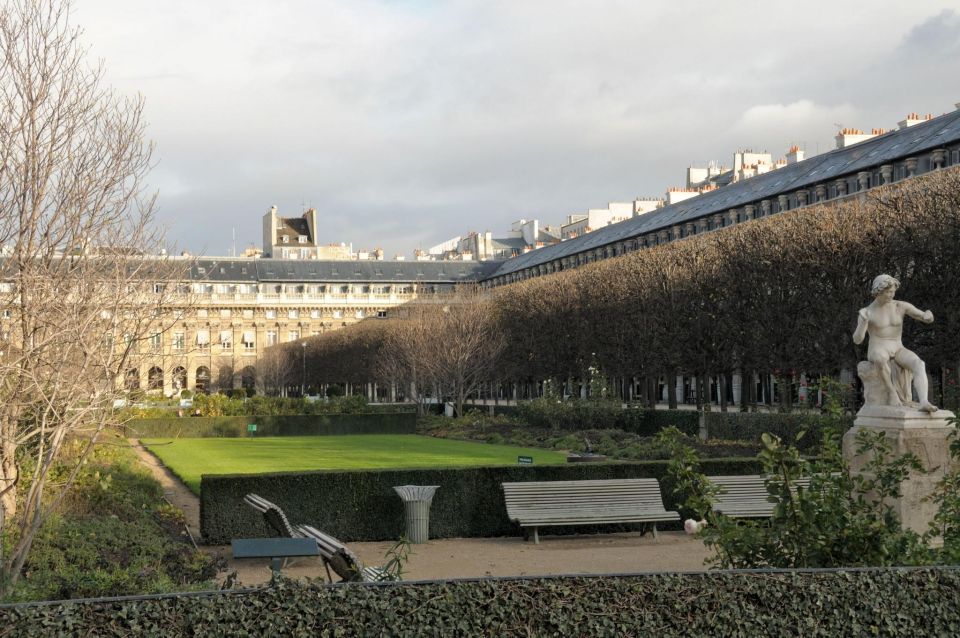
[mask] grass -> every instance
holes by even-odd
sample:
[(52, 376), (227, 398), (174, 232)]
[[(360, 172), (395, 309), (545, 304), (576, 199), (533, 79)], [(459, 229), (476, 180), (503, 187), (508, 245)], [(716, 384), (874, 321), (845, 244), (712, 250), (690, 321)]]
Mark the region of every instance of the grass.
[(325, 470), (503, 465), (516, 464), (519, 455), (532, 457), (536, 464), (565, 463), (566, 454), (542, 449), (442, 439), (416, 435), (350, 435), (343, 436), (165, 439), (147, 439), (142, 442), (196, 494), (200, 493), (200, 478), (202, 474), (248, 474), (284, 471)]

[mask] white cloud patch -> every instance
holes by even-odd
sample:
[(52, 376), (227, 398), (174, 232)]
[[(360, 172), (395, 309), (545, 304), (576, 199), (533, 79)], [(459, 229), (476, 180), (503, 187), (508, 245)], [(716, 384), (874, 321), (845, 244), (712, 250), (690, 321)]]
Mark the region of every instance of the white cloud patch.
[[(143, 92), (160, 168), (153, 178), (160, 191), (161, 215), (180, 245), (199, 251), (200, 237), (217, 238), (207, 249), (222, 253), (231, 227), (250, 241), (258, 241), (260, 216), (273, 203), (285, 214), (298, 214), (304, 203), (315, 206), (325, 221), (323, 241), (382, 247), (389, 253), (412, 251), (411, 236), (428, 246), (471, 229), (503, 232), (520, 216), (556, 225), (568, 213), (642, 195), (657, 195), (680, 182), (689, 162), (727, 158), (736, 147), (766, 148), (779, 155), (792, 143), (807, 142), (808, 153), (831, 148), (835, 123), (862, 128), (890, 126), (908, 110), (940, 112), (960, 98), (948, 77), (960, 77), (955, 0), (875, 1), (837, 21), (835, 2), (731, 3), (701, 12), (671, 1), (469, 0), (386, 2), (372, 0), (206, 1), (77, 0), (74, 18), (84, 28), (94, 56), (105, 58), (109, 81), (124, 92)], [(931, 37), (937, 40), (935, 60), (922, 49)], [(937, 82), (921, 70), (935, 67)], [(920, 76), (924, 86), (909, 87)]]

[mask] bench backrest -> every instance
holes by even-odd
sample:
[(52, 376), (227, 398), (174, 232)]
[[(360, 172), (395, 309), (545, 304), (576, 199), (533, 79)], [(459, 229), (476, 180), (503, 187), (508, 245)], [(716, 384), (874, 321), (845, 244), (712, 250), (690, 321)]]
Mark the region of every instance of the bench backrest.
[[(715, 497), (714, 510), (722, 512), (727, 511), (737, 511), (737, 506), (750, 505), (756, 507), (768, 508), (771, 515), (775, 504), (767, 500), (770, 496), (765, 483), (767, 477), (762, 475), (730, 475), (728, 476), (708, 476), (707, 479), (722, 490)], [(793, 486), (807, 488), (810, 483), (810, 477), (803, 477), (793, 481)]]
[(294, 538), (303, 536), (296, 532), (280, 507), (258, 495), (252, 493), (246, 495), (243, 500), (246, 504), (262, 513), (265, 520), (272, 529), (281, 537)]
[(324, 533), (311, 525), (301, 525), (297, 527), (297, 531), (304, 536), (315, 540), (320, 554), (340, 577), (346, 580), (354, 580), (362, 573), (363, 565), (357, 556), (345, 545), (337, 539)]
[(516, 511), (526, 511), (557, 508), (601, 508), (605, 506), (622, 506), (627, 505), (650, 511), (665, 511), (658, 481), (652, 478), (622, 479), (559, 481), (539, 481), (502, 483), (508, 515)]

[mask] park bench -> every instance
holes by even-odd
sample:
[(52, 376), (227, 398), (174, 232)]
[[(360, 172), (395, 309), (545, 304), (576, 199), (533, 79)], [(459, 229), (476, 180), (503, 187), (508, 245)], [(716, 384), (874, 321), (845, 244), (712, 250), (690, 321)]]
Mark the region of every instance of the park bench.
[(332, 582), (331, 569), (344, 581), (378, 582), (389, 579), (385, 571), (376, 567), (365, 567), (357, 556), (345, 545), (335, 538), (309, 525), (292, 525), (281, 508), (270, 501), (256, 494), (246, 494), (243, 500), (249, 506), (262, 513), (266, 522), (276, 533), (286, 538), (310, 539), (314, 542), (327, 572), (328, 579)]
[(550, 526), (594, 525), (612, 523), (653, 523), (653, 535), (657, 537), (656, 521), (680, 521), (679, 513), (664, 509), (659, 483), (655, 479), (624, 479), (557, 481), (534, 481), (502, 484), (508, 517), (524, 528), (532, 528), (535, 543), (539, 543), (538, 528)]
[[(768, 500), (770, 495), (765, 484), (766, 477), (762, 475), (733, 475), (729, 476), (712, 476), (706, 477), (710, 482), (720, 488), (720, 493), (716, 495), (712, 510), (733, 518), (768, 518), (772, 516), (775, 504)], [(794, 481), (794, 487), (808, 487), (810, 482), (809, 476)]]

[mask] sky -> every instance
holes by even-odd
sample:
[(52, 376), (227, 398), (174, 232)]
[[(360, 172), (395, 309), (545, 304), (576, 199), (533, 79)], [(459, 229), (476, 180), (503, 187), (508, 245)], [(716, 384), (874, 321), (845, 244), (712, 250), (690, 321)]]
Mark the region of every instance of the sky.
[(149, 136), (156, 144), (150, 187), (158, 192), (158, 216), (172, 248), (215, 257), (261, 243), (261, 216), (274, 204), (281, 216), (298, 217), (308, 206), (318, 210), (320, 243), (352, 243), (354, 248), (406, 255), (474, 230), (503, 237), (517, 219), (539, 219), (541, 224), (559, 225), (568, 215), (639, 197), (662, 196), (669, 186), (683, 186), (687, 165), (715, 160), (729, 166), (735, 149), (766, 150), (779, 157), (794, 143), (811, 155), (833, 149), (837, 127), (891, 128), (909, 112), (942, 114), (960, 100), (960, 7), (955, 0), (910, 0), (700, 3), (671, 0), (271, 0), (74, 0), (72, 23), (82, 28), (92, 58), (104, 60), (107, 82), (121, 92), (145, 96)]

